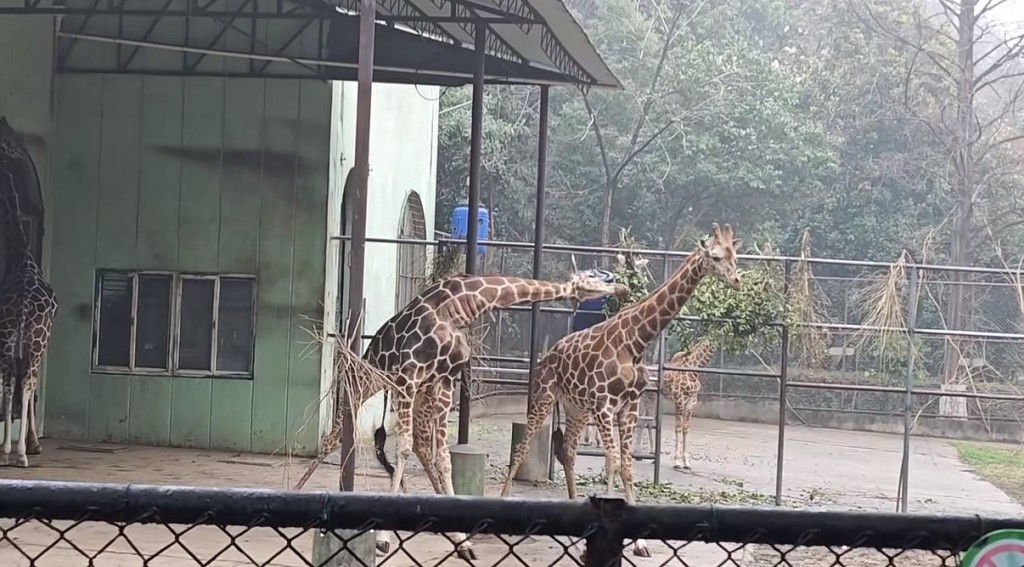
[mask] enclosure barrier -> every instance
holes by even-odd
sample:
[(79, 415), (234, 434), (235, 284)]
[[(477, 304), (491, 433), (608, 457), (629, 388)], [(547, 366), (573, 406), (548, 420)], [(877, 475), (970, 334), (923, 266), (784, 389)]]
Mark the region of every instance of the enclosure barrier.
[[(1024, 519), (989, 519), (980, 517), (671, 505), (627, 505), (618, 498), (591, 496), (588, 501), (535, 500), (327, 492), (297, 492), (262, 489), (180, 487), (4, 480), (0, 482), (0, 565), (32, 566), (112, 565), (317, 565), (438, 565), (458, 562), (451, 532), (469, 533), (477, 558), (475, 565), (637, 565), (651, 561), (634, 558), (629, 549), (634, 538), (645, 538), (657, 565), (959, 565), (961, 553), (981, 536), (995, 529), (1024, 528)], [(389, 554), (359, 557), (349, 553), (372, 547), (372, 530), (396, 531)], [(317, 538), (338, 541), (332, 554), (313, 553)]]
[[(1024, 437), (1024, 374), (1020, 370), (1024, 356), (1024, 273), (1021, 269), (938, 265), (903, 257), (897, 262), (857, 261), (814, 257), (808, 254), (798, 256), (739, 254), (739, 265), (770, 267), (783, 275), (783, 318), (770, 325), (778, 331), (778, 348), (719, 357), (701, 369), (666, 365), (666, 337), (663, 332), (649, 366), (653, 390), (661, 390), (666, 371), (698, 371), (703, 386), (698, 407), (709, 407), (708, 418), (776, 424), (775, 504), (783, 504), (786, 432), (787, 424), (902, 434), (903, 445), (895, 495), (897, 511), (911, 509), (911, 436), (916, 435), (970, 441), (1020, 442)], [(550, 305), (497, 309), (486, 328), (491, 356), (480, 354), (473, 363), (475, 396), (508, 395), (525, 397), (530, 359), (566, 333), (571, 310)], [(487, 244), (492, 265), (484, 272), (524, 276), (531, 272), (526, 261), (543, 252), (543, 277), (560, 277), (575, 268), (601, 264), (622, 253), (620, 248), (489, 240)], [(654, 281), (664, 281), (689, 251), (635, 249), (633, 253), (648, 260)], [(419, 246), (438, 249), (463, 246), (464, 240), (442, 237), (431, 240), (367, 238), (368, 245)], [(654, 422), (656, 446), (663, 447), (665, 398), (659, 395)], [(653, 482), (661, 482), (662, 451), (642, 454), (638, 446), (633, 458), (654, 460)], [(803, 306), (813, 305), (812, 314), (795, 312), (791, 289), (801, 289)], [(583, 447), (579, 455), (604, 455), (602, 450)], [(677, 321), (696, 321), (692, 317), (676, 317)]]

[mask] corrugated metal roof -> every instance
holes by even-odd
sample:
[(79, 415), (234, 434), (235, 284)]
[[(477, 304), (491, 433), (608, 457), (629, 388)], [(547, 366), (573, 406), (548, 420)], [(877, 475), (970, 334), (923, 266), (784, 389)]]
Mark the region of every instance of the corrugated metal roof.
[[(478, 18), (488, 26), (487, 53), (495, 58), (529, 66), (539, 70), (556, 73), (564, 77), (565, 81), (542, 81), (547, 83), (556, 82), (621, 89), (621, 84), (603, 60), (582, 28), (561, 0), (377, 0), (378, 13), (388, 16), (423, 17), (423, 21), (408, 21), (401, 24), (423, 35), (470, 50), (474, 43), (474, 24), (468, 21), (452, 22), (429, 21), (451, 16), (457, 16), (467, 19)], [(339, 7), (354, 11), (356, 5), (351, 0)], [(488, 77), (501, 76), (498, 70), (488, 69)], [(510, 18), (520, 19), (519, 23), (508, 23)], [(506, 79), (514, 80), (517, 73), (513, 72)]]

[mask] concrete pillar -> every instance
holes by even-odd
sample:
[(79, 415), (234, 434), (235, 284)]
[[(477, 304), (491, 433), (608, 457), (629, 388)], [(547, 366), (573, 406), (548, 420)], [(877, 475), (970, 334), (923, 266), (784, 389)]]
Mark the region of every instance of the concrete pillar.
[(452, 481), (455, 494), (460, 495), (483, 496), (485, 483), (487, 453), (483, 450), (468, 444), (461, 444), (450, 448), (452, 471)]
[(337, 535), (333, 532), (314, 532), (313, 537), (313, 545), (312, 564), (323, 567), (354, 567), (359, 566), (374, 567), (376, 560), (375, 533), (372, 531), (361, 534), (357, 531), (339, 530)]
[[(550, 444), (551, 430), (550, 425), (545, 424), (540, 429), (530, 444), (527, 456), (513, 480), (535, 482), (547, 480), (548, 476), (550, 456)], [(526, 424), (522, 422), (512, 422), (511, 448), (513, 452), (520, 441), (525, 437), (526, 429)]]

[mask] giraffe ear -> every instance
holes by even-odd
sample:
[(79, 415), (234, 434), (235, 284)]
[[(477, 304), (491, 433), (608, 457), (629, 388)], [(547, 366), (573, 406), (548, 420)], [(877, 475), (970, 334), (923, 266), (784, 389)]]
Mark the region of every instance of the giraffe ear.
[(732, 241), (732, 245), (734, 249), (735, 250), (740, 248), (742, 244), (742, 239), (733, 239)]

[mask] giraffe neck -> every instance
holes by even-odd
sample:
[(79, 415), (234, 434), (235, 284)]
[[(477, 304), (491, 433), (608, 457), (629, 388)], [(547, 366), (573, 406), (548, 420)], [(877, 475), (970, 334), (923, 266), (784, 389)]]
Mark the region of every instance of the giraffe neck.
[(698, 252), (690, 255), (680, 268), (665, 282), (645, 298), (617, 314), (615, 319), (624, 319), (618, 327), (618, 332), (626, 334), (624, 343), (634, 358), (640, 358), (651, 343), (671, 322), (678, 314), (706, 273), (702, 256)]
[(449, 298), (436, 308), (438, 318), (446, 320), (457, 327), (466, 327), (481, 316), (491, 311), (527, 303), (544, 302), (570, 298), (574, 292), (573, 286), (567, 283), (558, 283), (524, 278), (497, 276), (483, 276), (460, 281), (463, 289), (453, 289)]
[(687, 366), (696, 367), (703, 367), (707, 365), (713, 357), (717, 349), (716, 345), (711, 341), (704, 339), (699, 339), (690, 348), (683, 352), (682, 363)]

